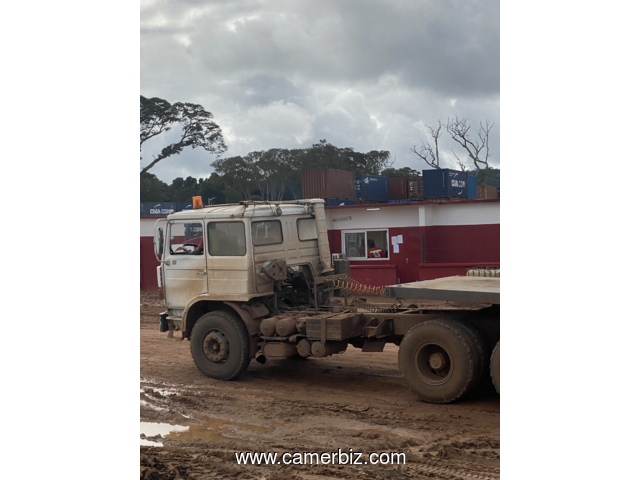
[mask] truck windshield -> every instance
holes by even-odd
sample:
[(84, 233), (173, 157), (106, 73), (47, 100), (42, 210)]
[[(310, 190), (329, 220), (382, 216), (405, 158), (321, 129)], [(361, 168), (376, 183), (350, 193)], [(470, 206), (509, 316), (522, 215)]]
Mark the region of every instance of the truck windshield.
[(244, 223), (240, 222), (209, 222), (207, 225), (207, 236), (208, 254), (211, 256), (244, 256), (246, 252), (245, 230)]

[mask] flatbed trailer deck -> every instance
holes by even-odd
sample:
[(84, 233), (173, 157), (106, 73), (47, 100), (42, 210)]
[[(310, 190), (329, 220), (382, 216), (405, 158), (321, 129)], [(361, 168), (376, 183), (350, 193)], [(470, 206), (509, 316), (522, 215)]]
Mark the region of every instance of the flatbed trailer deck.
[(385, 290), (385, 296), (396, 298), (455, 301), (459, 302), (500, 304), (500, 278), (486, 277), (455, 276), (444, 278), (387, 286)]

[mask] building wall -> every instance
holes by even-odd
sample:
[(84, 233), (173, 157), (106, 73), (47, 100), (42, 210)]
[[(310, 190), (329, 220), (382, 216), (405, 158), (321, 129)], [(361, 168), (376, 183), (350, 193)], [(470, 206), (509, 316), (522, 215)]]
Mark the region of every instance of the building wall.
[[(343, 232), (351, 230), (388, 229), (390, 242), (393, 236), (403, 235), (398, 254), (393, 252), (393, 245), (389, 244), (388, 259), (351, 260), (351, 276), (359, 281), (370, 285), (381, 286), (397, 283), (404, 283), (465, 273), (467, 268), (478, 265), (500, 265), (500, 238), (499, 201), (461, 201), (442, 203), (427, 202), (423, 203), (362, 205), (327, 208), (328, 230), (331, 253), (343, 253)], [(392, 271), (395, 276), (394, 282), (390, 283)], [(367, 210), (367, 208), (379, 208), (379, 210)]]
[[(467, 268), (478, 265), (499, 266), (500, 258), (500, 237), (499, 200), (445, 202), (415, 202), (407, 204), (385, 204), (326, 207), (327, 227), (331, 253), (342, 253), (342, 235), (345, 230), (376, 229), (389, 229), (389, 239), (402, 234), (403, 240), (398, 253), (393, 253), (393, 246), (389, 244), (389, 258), (376, 260), (352, 260), (351, 265), (352, 277), (367, 285), (384, 286), (397, 283), (404, 283), (465, 273)], [(159, 264), (153, 250), (153, 229), (157, 218), (141, 218), (140, 243), (140, 290), (157, 290), (156, 268)], [(367, 208), (379, 208), (379, 210), (367, 210)]]

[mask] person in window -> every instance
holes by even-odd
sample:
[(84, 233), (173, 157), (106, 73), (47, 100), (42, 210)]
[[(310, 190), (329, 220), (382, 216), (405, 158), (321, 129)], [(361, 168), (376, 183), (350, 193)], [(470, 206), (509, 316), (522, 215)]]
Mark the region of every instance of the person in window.
[(361, 257), (365, 257), (365, 251), (364, 240), (361, 241), (361, 246), (359, 248), (359, 256)]
[(375, 242), (372, 239), (368, 240), (369, 250), (368, 258), (382, 258), (386, 255), (384, 255), (384, 251), (380, 248), (375, 246)]

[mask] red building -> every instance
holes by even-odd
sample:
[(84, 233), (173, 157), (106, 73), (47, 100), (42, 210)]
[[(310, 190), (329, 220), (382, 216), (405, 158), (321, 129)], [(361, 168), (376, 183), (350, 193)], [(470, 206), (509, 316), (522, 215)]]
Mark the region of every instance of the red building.
[[(500, 200), (491, 200), (467, 200), (440, 202), (429, 201), (391, 204), (375, 204), (325, 207), (329, 241), (331, 252), (344, 254), (351, 262), (351, 276), (365, 285), (383, 286), (449, 276), (466, 273), (466, 269), (477, 265), (500, 266)], [(140, 290), (157, 290), (156, 268), (159, 264), (156, 259), (153, 248), (153, 230), (157, 217), (141, 217), (140, 260)], [(370, 240), (385, 255), (380, 258), (368, 258)]]
[[(331, 253), (343, 253), (351, 262), (351, 276), (363, 284), (381, 286), (431, 279), (466, 273), (466, 269), (477, 265), (500, 266), (500, 227), (499, 214), (500, 200), (467, 200), (438, 202), (430, 201), (392, 204), (377, 204), (325, 207)], [(370, 241), (385, 252), (384, 258), (369, 258)]]

